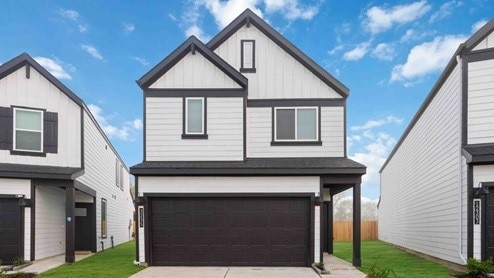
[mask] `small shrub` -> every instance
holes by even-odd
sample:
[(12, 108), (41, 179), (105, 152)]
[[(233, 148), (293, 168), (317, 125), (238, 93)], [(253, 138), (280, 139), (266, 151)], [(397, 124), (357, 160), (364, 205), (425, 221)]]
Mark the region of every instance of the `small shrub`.
[(377, 263), (374, 263), (369, 269), (367, 272), (367, 278), (387, 278), (396, 277), (396, 275), (394, 271), (392, 269), (388, 268), (381, 268), (377, 266)]
[(487, 277), (487, 273), (494, 273), (494, 263), (492, 259), (484, 260), (486, 261), (482, 261), (475, 259), (472, 258), (468, 259), (467, 264), (468, 273), (457, 276), (457, 277), (466, 278), (476, 278)]
[(13, 260), (12, 264), (15, 266), (19, 266), (25, 264), (25, 262), (24, 258), (19, 257), (15, 257)]
[(322, 270), (326, 270), (324, 268), (324, 263), (322, 262), (318, 262), (320, 263), (316, 263), (315, 265), (318, 269)]

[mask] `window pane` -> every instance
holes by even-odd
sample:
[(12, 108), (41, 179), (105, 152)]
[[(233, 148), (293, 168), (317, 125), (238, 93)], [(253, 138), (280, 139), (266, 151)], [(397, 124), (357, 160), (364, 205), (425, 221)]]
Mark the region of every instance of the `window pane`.
[(201, 99), (188, 99), (187, 112), (188, 113), (187, 118), (187, 122), (188, 128), (187, 133), (202, 133), (203, 116), (202, 105), (203, 100)]
[(101, 204), (101, 235), (102, 237), (106, 237), (107, 235), (107, 204), (105, 199), (102, 199)]
[(40, 151), (42, 150), (41, 145), (41, 134), (40, 132), (36, 132), (26, 131), (17, 130), (16, 133), (16, 137), (15, 148), (21, 150)]
[(16, 112), (16, 128), (34, 130), (41, 131), (41, 117), (42, 113), (38, 112), (19, 110), (15, 110)]
[(243, 68), (253, 68), (253, 42), (243, 42)]
[(281, 140), (295, 140), (295, 109), (276, 109), (276, 139)]
[(317, 127), (316, 110), (314, 109), (297, 109), (297, 139), (302, 140), (316, 140)]

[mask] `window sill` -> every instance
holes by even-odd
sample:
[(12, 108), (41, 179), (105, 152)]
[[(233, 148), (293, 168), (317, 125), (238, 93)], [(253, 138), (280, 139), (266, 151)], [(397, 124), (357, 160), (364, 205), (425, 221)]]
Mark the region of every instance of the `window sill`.
[(256, 69), (254, 68), (241, 68), (238, 70), (242, 73), (256, 73)]
[(322, 141), (272, 141), (271, 144), (271, 146), (322, 146)]
[(182, 134), (182, 139), (208, 139), (208, 135), (206, 134)]
[(46, 152), (33, 152), (25, 151), (11, 150), (10, 153), (12, 155), (30, 156), (44, 157), (46, 157)]

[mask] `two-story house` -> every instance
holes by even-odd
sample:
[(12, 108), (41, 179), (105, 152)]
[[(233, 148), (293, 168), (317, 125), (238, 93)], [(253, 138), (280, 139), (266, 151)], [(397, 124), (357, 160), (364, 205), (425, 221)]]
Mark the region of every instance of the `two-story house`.
[(192, 36), (136, 82), (143, 90), (144, 114), (144, 159), (142, 163), (131, 167), (131, 173), (136, 176), (138, 239), (136, 250), (137, 261), (153, 265), (307, 266), (322, 259), (322, 252), (332, 250), (331, 224), (332, 206), (329, 202), (330, 196), (349, 188), (354, 188), (355, 210), (354, 265), (360, 265), (360, 183), (366, 167), (346, 157), (345, 120), (348, 89), (250, 10), (246, 10), (208, 43), (204, 44)]
[(82, 100), (27, 54), (22, 54), (0, 66), (0, 260), (9, 265), (14, 259), (21, 258), (31, 261), (64, 254), (66, 262), (74, 262), (76, 251), (97, 251), (129, 240), (134, 207), (130, 193), (128, 169)]
[(414, 117), (381, 169), (381, 194), (379, 208), (379, 239), (449, 262), (464, 265), (467, 258), (485, 259), (494, 256), (494, 43), (494, 20), (491, 20), (471, 37), (460, 45), (422, 105)]

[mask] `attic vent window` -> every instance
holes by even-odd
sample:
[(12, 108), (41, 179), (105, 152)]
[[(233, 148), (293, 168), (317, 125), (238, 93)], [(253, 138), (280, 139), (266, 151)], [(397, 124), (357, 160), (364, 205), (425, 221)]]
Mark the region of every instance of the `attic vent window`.
[(242, 40), (241, 43), (241, 65), (240, 72), (250, 73), (254, 73), (256, 72), (255, 65), (255, 41), (253, 40)]

